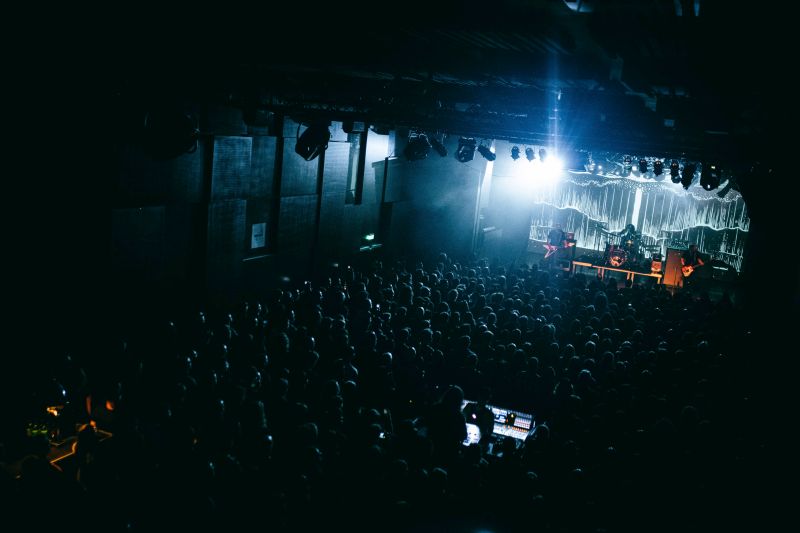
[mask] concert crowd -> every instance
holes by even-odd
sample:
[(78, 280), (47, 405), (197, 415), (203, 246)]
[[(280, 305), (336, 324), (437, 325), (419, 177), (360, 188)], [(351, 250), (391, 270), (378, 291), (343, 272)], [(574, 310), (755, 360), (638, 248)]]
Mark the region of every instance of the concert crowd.
[[(239, 531), (706, 531), (729, 530), (745, 524), (760, 505), (761, 461), (767, 450), (753, 421), (758, 419), (758, 392), (752, 378), (754, 340), (743, 315), (728, 293), (714, 300), (703, 292), (674, 291), (653, 283), (618, 285), (616, 281), (483, 260), (456, 261), (442, 253), (433, 263), (376, 261), (361, 268), (333, 268), (317, 280), (279, 288), (228, 308), (188, 308), (166, 317), (158, 307), (119, 321), (102, 353), (54, 353), (38, 370), (37, 387), (17, 400), (39, 411), (53, 395), (65, 405), (59, 416), (80, 426), (73, 457), (51, 464), (47, 436), (18, 436), (30, 412), (8, 423), (0, 450), (0, 495), (5, 515), (19, 517), (28, 529), (128, 531), (184, 530)], [(536, 426), (524, 440), (493, 435), (489, 404), (533, 414)], [(467, 446), (463, 399), (477, 402), (481, 441)]]

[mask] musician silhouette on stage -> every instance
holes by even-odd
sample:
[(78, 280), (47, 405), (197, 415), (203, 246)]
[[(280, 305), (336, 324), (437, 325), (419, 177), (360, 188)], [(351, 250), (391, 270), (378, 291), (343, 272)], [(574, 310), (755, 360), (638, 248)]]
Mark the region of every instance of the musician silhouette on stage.
[(636, 231), (635, 225), (629, 223), (618, 234), (620, 237), (620, 247), (626, 252), (628, 262), (634, 263), (640, 259), (639, 254), (639, 247), (641, 238), (641, 234)]
[(626, 227), (617, 234), (620, 236), (620, 242), (624, 247), (627, 241), (632, 243), (638, 238), (638, 234), (636, 231), (635, 225), (630, 223), (625, 226)]
[(558, 249), (564, 247), (566, 236), (562, 228), (561, 224), (556, 224), (549, 233), (547, 241), (544, 245), (547, 251), (543, 259), (548, 259), (551, 255), (555, 254)]
[(698, 279), (697, 275), (693, 275), (697, 269), (701, 267), (705, 264), (698, 249), (697, 244), (692, 243), (687, 250), (682, 253), (681, 258), (683, 282), (683, 288), (691, 288), (696, 285)]

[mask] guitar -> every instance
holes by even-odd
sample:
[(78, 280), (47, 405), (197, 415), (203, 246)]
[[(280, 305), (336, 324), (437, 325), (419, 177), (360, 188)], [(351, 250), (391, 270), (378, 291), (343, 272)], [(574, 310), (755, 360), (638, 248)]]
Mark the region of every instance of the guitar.
[(683, 277), (686, 278), (690, 276), (695, 270), (701, 266), (703, 265), (701, 264), (698, 264), (694, 265), (684, 265), (681, 269)]
[(558, 246), (547, 243), (543, 245), (547, 251), (544, 257), (544, 260), (548, 258), (552, 255), (556, 253), (559, 249), (567, 247), (565, 246), (567, 245), (562, 246)]
[(544, 257), (545, 260), (557, 252), (561, 248), (566, 248), (568, 245), (566, 238), (566, 234), (562, 231), (558, 230), (556, 234), (553, 232), (557, 230), (553, 230), (548, 236), (548, 240), (543, 245), (547, 251)]
[(567, 239), (562, 242), (561, 246), (553, 245), (548, 243), (543, 245), (547, 251), (544, 257), (545, 260), (557, 252), (560, 248), (565, 250), (571, 247), (575, 247), (577, 242), (575, 239)]

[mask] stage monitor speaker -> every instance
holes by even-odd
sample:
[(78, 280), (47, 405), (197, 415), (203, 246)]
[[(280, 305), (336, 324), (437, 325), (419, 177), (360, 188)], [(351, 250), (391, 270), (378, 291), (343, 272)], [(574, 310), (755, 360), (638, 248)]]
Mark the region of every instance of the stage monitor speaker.
[(662, 283), (669, 286), (678, 286), (682, 284), (681, 261), (681, 256), (685, 250), (673, 248), (668, 248), (667, 251)]
[(569, 246), (571, 247), (559, 248), (552, 258), (555, 265), (563, 270), (571, 270), (572, 262), (575, 258), (575, 254), (576, 246)]
[(556, 260), (563, 260), (570, 261), (574, 260), (576, 247), (574, 245), (569, 247), (564, 247), (557, 249), (555, 256)]
[(651, 273), (662, 273), (663, 265), (663, 258), (661, 253), (654, 253), (651, 258)]

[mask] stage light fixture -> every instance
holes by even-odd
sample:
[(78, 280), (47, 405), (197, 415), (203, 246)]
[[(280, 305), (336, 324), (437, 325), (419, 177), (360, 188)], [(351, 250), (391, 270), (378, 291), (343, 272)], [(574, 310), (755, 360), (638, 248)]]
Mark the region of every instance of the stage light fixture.
[(330, 138), (329, 123), (312, 123), (297, 139), (295, 148), (295, 152), (307, 161), (311, 161), (321, 154), (327, 148)]
[(533, 161), (535, 157), (533, 149), (529, 147), (528, 146), (525, 150), (526, 157), (529, 161)]
[(516, 160), (520, 158), (520, 150), (518, 146), (513, 146), (511, 150), (511, 156), (513, 160)]
[(487, 145), (480, 144), (477, 149), (482, 156), (489, 161), (493, 161), (496, 159), (496, 155)]
[(710, 191), (719, 187), (721, 182), (721, 170), (718, 165), (706, 162), (701, 165), (700, 186), (705, 190)]
[(447, 148), (443, 145), (443, 135), (441, 140), (435, 136), (430, 140), (432, 146), (441, 157), (446, 157), (448, 154)]
[(411, 133), (409, 136), (409, 140), (404, 150), (404, 154), (409, 161), (425, 159), (429, 152), (431, 145), (425, 133)]
[(686, 163), (683, 168), (682, 175), (680, 182), (683, 185), (684, 189), (688, 189), (691, 185), (694, 180), (696, 169), (696, 163)]
[(670, 164), (670, 171), (671, 181), (674, 183), (680, 183), (680, 167), (678, 161), (673, 159)]
[(660, 176), (663, 172), (663, 161), (659, 160), (655, 160), (653, 163), (653, 173), (656, 177)]
[(632, 170), (632, 160), (631, 156), (627, 155), (623, 157), (623, 163), (622, 174), (620, 174), (624, 177), (626, 177), (630, 176), (630, 174)]
[(638, 163), (638, 170), (640, 174), (645, 174), (647, 171), (648, 167), (648, 163), (646, 159), (642, 158), (641, 158)]
[(471, 161), (474, 157), (474, 153), (476, 149), (476, 142), (474, 138), (459, 137), (459, 143), (456, 155), (457, 160), (461, 162), (466, 162)]
[(584, 167), (585, 171), (589, 172), (596, 175), (597, 169), (597, 165), (594, 160), (591, 152), (587, 152), (585, 158), (585, 162)]

